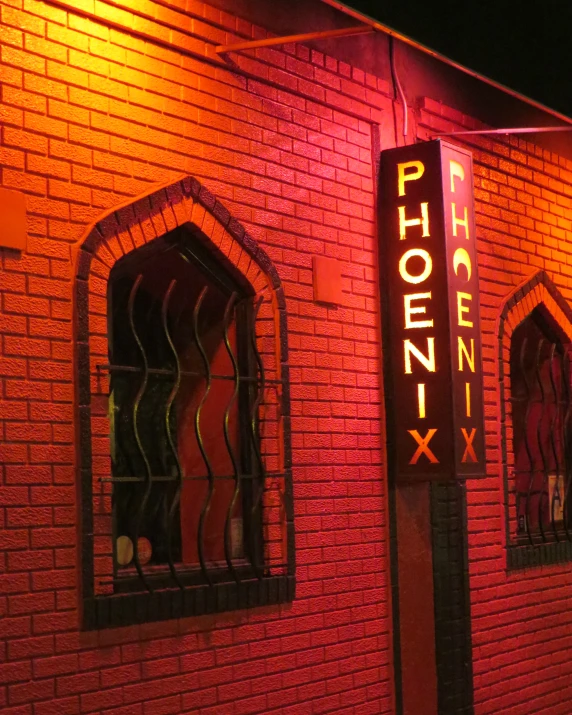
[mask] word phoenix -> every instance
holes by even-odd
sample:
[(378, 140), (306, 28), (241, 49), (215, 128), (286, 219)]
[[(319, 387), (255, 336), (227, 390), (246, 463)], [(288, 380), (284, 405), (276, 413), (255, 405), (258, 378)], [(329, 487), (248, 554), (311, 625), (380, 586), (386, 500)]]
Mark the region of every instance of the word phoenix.
[(381, 255), (381, 293), (384, 297), (384, 319), (385, 377), (388, 441), (391, 448), (390, 466), (395, 479), (449, 479), (483, 475), (484, 469), (483, 402), (478, 288), (474, 220), (472, 157), (469, 153), (439, 140), (382, 152), (380, 181), (381, 199), (380, 235)]

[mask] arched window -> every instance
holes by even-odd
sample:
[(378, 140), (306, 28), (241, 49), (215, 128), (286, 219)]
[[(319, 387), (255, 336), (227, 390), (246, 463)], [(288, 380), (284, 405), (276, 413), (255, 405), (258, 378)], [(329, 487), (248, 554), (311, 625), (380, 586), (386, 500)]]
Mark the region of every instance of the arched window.
[(516, 568), (572, 560), (572, 367), (571, 363), (572, 311), (559, 291), (544, 272), (539, 272), (514, 291), (504, 304), (499, 325), (499, 355), (501, 448), (505, 491), (505, 521), (508, 568)]
[[(99, 223), (82, 246), (78, 262), (76, 293), (80, 480), (82, 497), (82, 575), (84, 628), (96, 628), (277, 603), (294, 597), (293, 533), (287, 352), (284, 305), (279, 279), (268, 258), (196, 181), (185, 191), (158, 192), (123, 219)], [(164, 201), (159, 221), (156, 204)]]
[[(255, 347), (253, 290), (208, 254), (197, 241), (189, 240), (184, 227), (124, 257), (112, 269), (108, 287), (110, 402), (114, 558), (118, 585), (134, 576), (148, 582), (215, 580), (226, 577), (227, 570), (250, 574), (261, 567), (261, 505), (257, 493), (263, 465), (259, 464), (260, 438), (256, 407), (264, 378), (258, 369)], [(161, 573), (161, 565), (167, 565), (170, 571)]]
[(516, 329), (512, 336), (510, 362), (514, 465), (514, 484), (517, 534), (533, 543), (566, 538), (571, 524), (568, 495), (570, 480), (570, 442), (572, 437), (571, 406), (571, 369), (569, 348), (537, 307)]

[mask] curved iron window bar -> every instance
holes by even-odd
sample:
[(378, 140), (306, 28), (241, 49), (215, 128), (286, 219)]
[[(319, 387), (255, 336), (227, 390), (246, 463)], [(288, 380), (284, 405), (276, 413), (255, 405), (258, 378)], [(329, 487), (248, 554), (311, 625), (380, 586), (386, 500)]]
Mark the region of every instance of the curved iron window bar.
[(204, 613), (292, 600), (294, 585), (289, 543), (284, 530), (285, 501), (291, 488), (288, 469), (280, 471), (279, 399), (271, 397), (283, 387), (283, 378), (267, 372), (256, 331), (258, 317), (264, 302), (232, 266), (226, 265), (184, 227), (131, 252), (117, 262), (109, 275), (107, 311), (109, 362), (96, 364), (94, 379), (106, 399), (111, 469), (106, 473), (94, 468), (92, 478), (94, 592), (91, 598), (84, 599), (84, 628), (94, 628)]
[(510, 364), (514, 465), (512, 481), (515, 515), (513, 526), (517, 544), (533, 546), (572, 541), (571, 488), (572, 452), (571, 346), (564, 343), (537, 307), (515, 330), (511, 341)]

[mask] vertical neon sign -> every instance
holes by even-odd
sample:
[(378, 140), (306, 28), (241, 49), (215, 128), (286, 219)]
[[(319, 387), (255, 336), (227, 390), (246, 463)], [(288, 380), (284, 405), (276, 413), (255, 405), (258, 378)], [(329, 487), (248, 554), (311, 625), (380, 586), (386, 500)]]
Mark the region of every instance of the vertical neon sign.
[(470, 153), (441, 141), (433, 141), (382, 152), (380, 171), (380, 265), (383, 312), (386, 414), (390, 468), (396, 480), (450, 479), (480, 476), (485, 473), (482, 370), (479, 312), (479, 298), (474, 216), (472, 157)]

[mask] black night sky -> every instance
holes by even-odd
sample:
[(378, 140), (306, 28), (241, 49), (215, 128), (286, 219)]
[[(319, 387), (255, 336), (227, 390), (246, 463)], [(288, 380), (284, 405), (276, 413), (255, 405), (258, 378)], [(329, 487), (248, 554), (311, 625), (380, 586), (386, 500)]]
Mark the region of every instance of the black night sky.
[(454, 60), (523, 94), (572, 117), (572, 0), (422, 0), (345, 0), (348, 4)]

